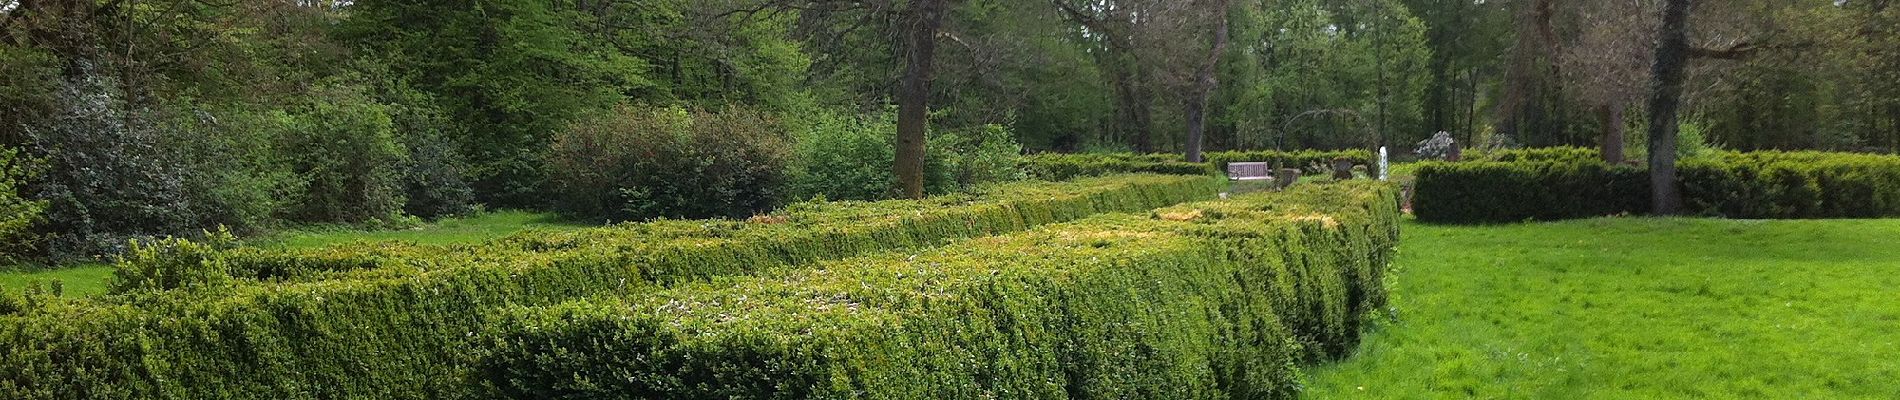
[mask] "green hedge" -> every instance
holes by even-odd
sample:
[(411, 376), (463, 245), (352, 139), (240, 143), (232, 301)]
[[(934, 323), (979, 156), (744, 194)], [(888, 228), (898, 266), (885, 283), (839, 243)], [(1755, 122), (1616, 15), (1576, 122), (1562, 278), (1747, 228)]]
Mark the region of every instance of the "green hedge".
[[(544, 232), (467, 248), (421, 262), (397, 261), (369, 249), (372, 268), (319, 273), (320, 279), (241, 283), (217, 290), (193, 290), (59, 302), (0, 318), (0, 399), (117, 398), (439, 398), (463, 391), (453, 368), (469, 351), (467, 338), (491, 323), (489, 313), (501, 306), (551, 304), (590, 296), (647, 292), (664, 287), (654, 284), (783, 269), (789, 265), (902, 247), (940, 244), (943, 240), (1016, 231), (1105, 212), (1130, 211), (1213, 197), (1222, 183), (1208, 176), (1124, 176), (1063, 183), (1022, 183), (994, 189), (985, 194), (920, 201), (810, 205), (756, 221), (679, 221), (590, 230), (560, 235)], [(310, 264), (316, 269), (348, 269), (355, 261)], [(304, 275), (305, 271), (263, 275)]]
[(1416, 170), (1412, 204), (1414, 213), (1420, 221), (1435, 223), (1504, 223), (1531, 220), (1553, 220), (1615, 215), (1645, 209), (1650, 200), (1646, 171), (1636, 168), (1604, 165), (1601, 161), (1585, 162), (1487, 162), (1427, 163)]
[(550, 307), (513, 309), (485, 333), (476, 371), (489, 391), (480, 397), (539, 398), (858, 398), (895, 399), (1030, 398), (1290, 398), (1298, 393), (1296, 363), (1341, 355), (1357, 341), (1362, 322), (1384, 303), (1383, 272), (1397, 238), (1397, 191), (1385, 184), (1361, 182), (1301, 187), (1287, 193), (1242, 196), (1236, 200), (1161, 209), (1148, 216), (1110, 215), (1008, 236), (979, 239), (918, 253), (891, 253), (823, 263), (815, 267), (618, 299), (594, 299)]
[(1234, 162), (1266, 162), (1291, 168), (1309, 169), (1316, 165), (1322, 166), (1322, 171), (1331, 172), (1331, 163), (1338, 158), (1346, 158), (1360, 165), (1373, 165), (1377, 161), (1372, 151), (1362, 150), (1320, 151), (1316, 150), (1305, 150), (1285, 152), (1268, 150), (1266, 151), (1227, 151), (1206, 153), (1203, 157), (1221, 171), (1225, 171), (1227, 164)]
[(1463, 161), (1525, 162), (1591, 162), (1603, 160), (1600, 150), (1587, 148), (1566, 146), (1560, 147), (1488, 150), (1472, 149), (1463, 154)]
[(1033, 178), (1049, 180), (1064, 180), (1079, 177), (1132, 173), (1149, 173), (1187, 175), (1211, 175), (1217, 173), (1209, 164), (1184, 162), (1179, 155), (1087, 154), (1037, 154), (1021, 157), (1018, 162), (1026, 175)]
[[(1688, 213), (1733, 218), (1801, 219), (1806, 218), (1870, 218), (1900, 216), (1900, 156), (1811, 152), (1721, 152), (1680, 162), (1678, 179)], [(1584, 159), (1579, 161), (1430, 163), (1419, 167), (1413, 205), (1420, 221), (1444, 223), (1489, 223), (1522, 221), (1527, 219), (1552, 220), (1647, 212), (1650, 198), (1646, 169), (1608, 166), (1597, 160)]]
[(1329, 170), (1332, 160), (1343, 157), (1362, 165), (1369, 165), (1375, 161), (1371, 152), (1363, 150), (1325, 151), (1304, 150), (1291, 152), (1271, 151), (1237, 151), (1211, 152), (1204, 154), (1205, 163), (1189, 163), (1179, 154), (1139, 154), (1125, 153), (1103, 154), (1059, 154), (1049, 153), (1024, 156), (1018, 162), (1028, 176), (1047, 180), (1064, 180), (1078, 177), (1128, 173), (1149, 173), (1191, 175), (1210, 175), (1224, 172), (1227, 164), (1234, 162), (1266, 162), (1291, 168), (1307, 169), (1318, 164)]

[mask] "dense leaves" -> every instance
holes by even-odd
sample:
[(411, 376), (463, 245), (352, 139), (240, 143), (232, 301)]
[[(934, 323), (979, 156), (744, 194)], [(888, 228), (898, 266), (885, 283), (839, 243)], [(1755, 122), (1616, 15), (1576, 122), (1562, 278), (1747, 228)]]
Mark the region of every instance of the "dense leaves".
[(1014, 232), (1109, 212), (1135, 212), (1214, 197), (1222, 185), (1210, 177), (1146, 176), (1104, 178), (1062, 183), (1032, 182), (985, 188), (976, 194), (900, 201), (799, 204), (783, 212), (746, 221), (665, 221), (561, 232), (528, 232), (490, 243), (450, 248), (406, 245), (361, 246), (281, 254), (257, 250), (222, 252), (180, 243), (143, 248), (124, 264), (114, 286), (127, 295), (52, 301), (0, 319), (0, 397), (12, 399), (119, 398), (419, 398), (451, 396), (469, 389), (458, 368), (473, 351), (469, 338), (489, 323), (490, 314), (508, 305), (548, 305), (593, 296), (643, 293), (719, 277), (789, 270), (810, 263), (887, 250), (936, 246), (947, 240)]
[[(1422, 221), (1446, 223), (1485, 223), (1516, 222), (1528, 219), (1553, 220), (1646, 212), (1649, 195), (1643, 168), (1605, 165), (1587, 150), (1555, 149), (1497, 154), (1519, 161), (1493, 162), (1435, 163), (1418, 168), (1413, 208)], [(1900, 157), (1822, 152), (1719, 152), (1682, 161), (1679, 184), (1689, 213), (1734, 218), (1869, 218), (1900, 216)]]
[(658, 218), (741, 218), (768, 211), (779, 200), (784, 189), (788, 141), (777, 128), (779, 124), (766, 115), (735, 108), (715, 113), (674, 108), (652, 109), (624, 107), (603, 115), (578, 122), (555, 137), (548, 159), (548, 169), (558, 208), (580, 218), (613, 221), (642, 220)]
[(1379, 183), (1357, 182), (1160, 209), (1148, 216), (1113, 215), (922, 251), (866, 256), (710, 285), (695, 285), (615, 300), (589, 300), (550, 307), (515, 310), (483, 334), (478, 373), (501, 397), (516, 398), (882, 398), (1291, 398), (1298, 394), (1296, 362), (1343, 355), (1357, 342), (1362, 324), (1385, 306), (1383, 273), (1397, 237), (1397, 190)]

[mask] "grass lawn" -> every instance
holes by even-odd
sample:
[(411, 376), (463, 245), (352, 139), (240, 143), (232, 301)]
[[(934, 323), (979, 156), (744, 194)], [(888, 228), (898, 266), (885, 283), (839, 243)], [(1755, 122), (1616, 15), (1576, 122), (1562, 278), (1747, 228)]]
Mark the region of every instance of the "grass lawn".
[[(476, 242), (499, 237), (532, 228), (558, 228), (587, 226), (562, 220), (551, 214), (519, 211), (501, 211), (425, 224), (411, 229), (371, 231), (339, 229), (327, 230), (289, 231), (247, 240), (245, 245), (280, 248), (313, 248), (362, 241), (378, 242), (399, 240), (438, 245)], [(95, 263), (62, 268), (19, 272), (0, 272), (0, 287), (18, 291), (36, 280), (60, 280), (68, 297), (104, 293), (106, 280), (113, 274), (110, 265)]]
[(1604, 219), (1485, 227), (1405, 226), (1393, 303), (1400, 320), (1377, 328), (1351, 359), (1309, 369), (1307, 397), (1320, 399), (1405, 398), (1565, 399), (1732, 398), (1793, 399), (1900, 399), (1900, 221), (1737, 221), (1681, 219)]

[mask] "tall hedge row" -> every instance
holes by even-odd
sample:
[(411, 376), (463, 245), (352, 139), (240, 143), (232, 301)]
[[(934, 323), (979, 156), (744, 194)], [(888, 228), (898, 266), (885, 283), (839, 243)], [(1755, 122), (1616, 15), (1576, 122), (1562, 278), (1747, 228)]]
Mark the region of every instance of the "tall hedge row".
[[(491, 312), (503, 306), (553, 304), (590, 296), (650, 292), (671, 283), (705, 277), (790, 269), (784, 266), (909, 246), (939, 244), (942, 240), (1017, 231), (1105, 212), (1133, 211), (1213, 197), (1221, 183), (1211, 177), (1150, 175), (1104, 178), (1066, 183), (1017, 184), (982, 195), (914, 201), (813, 205), (748, 222), (671, 222), (599, 229), (560, 235), (545, 232), (411, 259), (390, 256), (401, 249), (374, 250), (333, 260), (277, 259), (279, 280), (241, 282), (217, 289), (158, 292), (51, 304), (0, 317), (0, 399), (223, 398), (441, 398), (464, 392), (453, 367), (470, 352), (468, 339), (491, 323)], [(280, 267), (302, 263), (321, 267)]]
[(1047, 180), (1062, 180), (1080, 177), (1124, 173), (1213, 174), (1224, 172), (1227, 164), (1234, 162), (1269, 162), (1289, 168), (1307, 168), (1318, 165), (1330, 168), (1331, 162), (1338, 158), (1347, 158), (1357, 164), (1368, 165), (1375, 161), (1371, 152), (1363, 150), (1323, 151), (1306, 150), (1287, 152), (1269, 151), (1230, 151), (1205, 153), (1203, 163), (1189, 163), (1179, 154), (1058, 154), (1050, 153), (1025, 156), (1019, 159), (1019, 164), (1028, 176)]
[[(1678, 180), (1688, 212), (1701, 215), (1753, 219), (1868, 218), (1900, 216), (1900, 156), (1811, 152), (1721, 152), (1680, 162)], [(1581, 218), (1648, 211), (1650, 194), (1646, 169), (1608, 165), (1591, 158), (1566, 161), (1434, 163), (1419, 167), (1413, 203), (1415, 213), (1421, 221), (1444, 223), (1490, 223)]]
[(1343, 354), (1358, 338), (1361, 323), (1385, 302), (1381, 275), (1397, 237), (1397, 191), (1381, 183), (1359, 182), (1303, 187), (1286, 193), (1243, 196), (1234, 200), (1167, 208), (1148, 215), (1108, 215), (1012, 235), (979, 239), (921, 252), (898, 252), (822, 263), (812, 267), (615, 299), (596, 299), (506, 312), (482, 337), (475, 369), (486, 391), (479, 397), (747, 399), (778, 398), (953, 399), (990, 398), (1289, 398), (1297, 394), (1297, 363)]

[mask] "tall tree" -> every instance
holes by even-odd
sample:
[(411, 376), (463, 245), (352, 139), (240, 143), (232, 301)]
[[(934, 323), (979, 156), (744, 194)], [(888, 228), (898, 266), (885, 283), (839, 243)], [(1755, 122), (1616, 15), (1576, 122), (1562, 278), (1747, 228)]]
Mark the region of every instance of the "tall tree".
[(912, 0), (905, 17), (907, 24), (905, 56), (906, 65), (899, 96), (899, 115), (897, 123), (897, 144), (894, 173), (906, 198), (922, 198), (924, 194), (924, 172), (932, 73), (936, 55), (937, 38), (942, 26), (947, 0)]
[(1221, 59), (1226, 54), (1230, 38), (1230, 2), (1226, 0), (1216, 1), (1200, 1), (1208, 8), (1208, 12), (1216, 21), (1212, 30), (1212, 43), (1205, 60), (1198, 69), (1185, 105), (1187, 131), (1186, 160), (1190, 162), (1201, 162), (1208, 110), (1208, 103), (1213, 91), (1220, 85), (1217, 74)]
[(1667, 0), (1664, 7), (1653, 72), (1654, 83), (1649, 104), (1649, 162), (1653, 212), (1659, 215), (1673, 215), (1680, 212), (1682, 201), (1677, 184), (1676, 158), (1677, 136), (1679, 127), (1677, 119), (1690, 51), (1688, 40), (1688, 19), (1692, 4), (1692, 0)]

